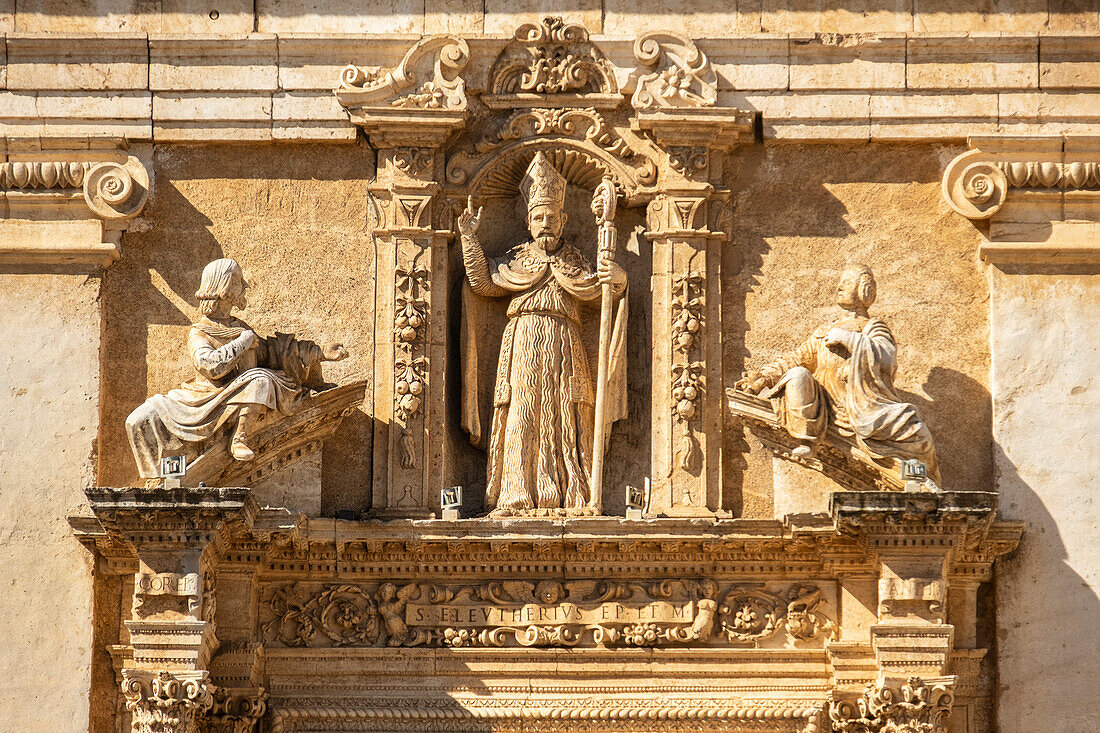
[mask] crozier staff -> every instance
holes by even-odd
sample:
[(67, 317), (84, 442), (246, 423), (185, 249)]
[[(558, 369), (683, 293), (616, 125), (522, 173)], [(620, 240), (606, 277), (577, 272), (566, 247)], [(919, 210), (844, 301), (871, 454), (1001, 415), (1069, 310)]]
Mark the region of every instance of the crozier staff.
[[(544, 509), (591, 510), (593, 441), (595, 437), (595, 393), (586, 346), (581, 334), (581, 305), (598, 302), (605, 291), (616, 305), (608, 342), (605, 426), (625, 416), (626, 273), (608, 257), (602, 257), (596, 270), (571, 243), (563, 241), (562, 234), (567, 218), (564, 210), (566, 182), (541, 151), (531, 163), (521, 184), (531, 239), (511, 249), (500, 261), (489, 264), (477, 236), (482, 211), (470, 203), (458, 219), (467, 279), (474, 295), (493, 298), (509, 298), (492, 393), (492, 421), (488, 442), (487, 503), (498, 516)], [(481, 428), (476, 384), (463, 383), (463, 425), (477, 445)], [(464, 347), (464, 364), (475, 360), (472, 343)], [(474, 322), (463, 325), (477, 337), (482, 329)]]

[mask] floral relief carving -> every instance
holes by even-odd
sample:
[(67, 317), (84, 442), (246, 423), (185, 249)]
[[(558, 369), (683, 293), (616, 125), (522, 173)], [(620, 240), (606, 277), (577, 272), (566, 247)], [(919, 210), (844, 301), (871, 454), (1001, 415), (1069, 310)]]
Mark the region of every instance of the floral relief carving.
[(234, 689), (216, 686), (212, 690), (213, 701), (203, 729), (204, 733), (252, 733), (265, 712), (267, 695), (263, 688)]
[(171, 673), (163, 670), (157, 673), (128, 669), (123, 672), (122, 690), (127, 710), (131, 713), (134, 733), (198, 733), (200, 718), (212, 707), (213, 699), (205, 672), (185, 672)]
[(757, 642), (783, 632), (793, 639), (805, 641), (821, 634), (830, 638), (833, 634), (833, 625), (818, 609), (821, 602), (821, 590), (811, 586), (792, 587), (784, 597), (755, 588), (738, 586), (731, 589), (722, 600), (719, 609), (720, 626), (730, 642)]
[(638, 78), (631, 102), (635, 109), (641, 111), (650, 111), (663, 108), (693, 108), (714, 106), (717, 100), (717, 77), (707, 58), (690, 39), (680, 34), (669, 32), (656, 32), (638, 38), (634, 45), (634, 56), (642, 70), (646, 70)]
[(929, 684), (915, 675), (900, 685), (885, 682), (869, 685), (863, 696), (855, 700), (831, 699), (828, 706), (828, 716), (835, 733), (945, 733), (947, 720), (953, 704), (954, 694), (948, 684)]
[(683, 435), (679, 452), (681, 467), (688, 471), (694, 468), (699, 451), (693, 424), (697, 417), (698, 400), (705, 390), (703, 373), (704, 363), (697, 361), (688, 363), (674, 364), (672, 368), (672, 409), (675, 419), (682, 425)]
[(595, 108), (538, 108), (516, 111), (509, 116), (495, 129), (475, 141), (470, 152), (461, 151), (452, 157), (447, 166), (447, 179), (449, 183), (460, 185), (467, 183), (485, 158), (509, 145), (540, 138), (555, 137), (568, 138), (589, 144), (620, 162), (632, 171), (639, 185), (651, 185), (656, 182), (656, 166), (650, 158), (636, 150), (620, 135), (615, 132)]
[(670, 168), (687, 178), (696, 178), (705, 177), (709, 162), (709, 151), (706, 147), (698, 146), (671, 146), (668, 151)]
[(302, 583), (267, 586), (261, 598), (261, 630), (265, 643), (286, 646), (420, 646), (467, 647), (628, 646), (641, 647), (713, 643), (719, 627), (731, 643), (764, 641), (782, 631), (794, 639), (807, 640), (832, 634), (832, 623), (818, 610), (822, 592), (815, 587), (794, 587), (784, 597), (756, 589), (732, 587), (719, 602), (719, 584), (710, 580), (669, 580), (649, 582), (620, 582), (599, 580), (557, 581), (499, 581), (472, 585), (400, 584), (384, 582), (372, 587), (341, 585), (308, 588)]
[(465, 40), (451, 35), (427, 36), (410, 48), (397, 66), (389, 70), (373, 67), (348, 66), (342, 71), (337, 95), (344, 106), (387, 106), (399, 108), (416, 108), (432, 110), (465, 110), (467, 105), (464, 80), (460, 74), (469, 60), (469, 48)]
[(588, 32), (583, 26), (567, 23), (560, 17), (547, 17), (537, 24), (524, 24), (517, 28), (512, 42), (501, 52), (490, 71), (489, 92), (494, 95), (537, 94), (615, 94), (618, 90), (610, 64), (589, 40)]
[(393, 162), (397, 168), (411, 177), (416, 177), (431, 168), (434, 163), (435, 158), (433, 149), (429, 147), (406, 147), (397, 147), (393, 152)]

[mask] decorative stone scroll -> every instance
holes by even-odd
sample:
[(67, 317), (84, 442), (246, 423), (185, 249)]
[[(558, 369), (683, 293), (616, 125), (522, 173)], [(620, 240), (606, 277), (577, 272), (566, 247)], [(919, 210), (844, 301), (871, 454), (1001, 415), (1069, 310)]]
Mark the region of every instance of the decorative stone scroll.
[(1053, 264), (1100, 262), (1100, 145), (1094, 137), (1060, 137), (985, 137), (968, 139), (971, 150), (956, 157), (945, 169), (942, 184), (943, 197), (952, 209), (971, 220), (990, 222), (983, 226), (980, 253), (983, 259), (996, 263), (1043, 262)]
[(267, 585), (261, 596), (261, 634), (266, 644), (293, 647), (345, 646), (546, 647), (609, 646), (643, 647), (719, 643), (756, 646), (774, 637), (803, 642), (832, 637), (835, 626), (821, 611), (822, 591), (815, 586), (793, 586), (778, 594), (759, 586), (733, 585), (723, 595), (715, 581), (690, 579), (646, 582), (582, 580), (574, 581), (500, 581), (471, 585), (403, 584), (384, 582), (372, 587), (352, 584), (315, 586), (303, 583)]
[(658, 32), (639, 37), (634, 44), (634, 55), (640, 67), (647, 70), (638, 77), (631, 103), (637, 111), (662, 108), (693, 108), (714, 106), (717, 100), (717, 77), (707, 58), (690, 39), (680, 34), (669, 32)]
[(17, 149), (8, 149), (7, 161), (0, 163), (0, 193), (6, 204), (0, 222), (0, 262), (24, 265), (106, 266), (120, 257), (119, 240), (128, 224), (143, 208), (148, 199), (151, 184), (149, 172), (140, 160), (121, 149), (34, 151), (21, 152)]
[(947, 722), (954, 700), (953, 689), (954, 677), (927, 681), (915, 676), (902, 683), (881, 682), (869, 686), (863, 696), (855, 700), (845, 699), (834, 694), (828, 705), (828, 717), (834, 733), (947, 733)]
[(461, 74), (469, 59), (469, 48), (464, 39), (448, 35), (427, 36), (410, 48), (396, 67), (390, 70), (349, 66), (341, 73), (340, 86), (336, 93), (343, 105), (360, 107), (388, 105), (397, 108), (464, 110), (467, 105), (464, 80)]
[(560, 17), (546, 17), (539, 24), (531, 23), (519, 25), (512, 40), (495, 60), (489, 72), (488, 93), (481, 100), (492, 109), (502, 109), (520, 106), (579, 106), (616, 107), (621, 100), (613, 68), (596, 46), (590, 42), (588, 32), (582, 25), (568, 23)]
[(218, 686), (212, 686), (212, 705), (203, 724), (203, 733), (252, 733), (265, 712), (267, 695), (264, 688), (229, 688)]

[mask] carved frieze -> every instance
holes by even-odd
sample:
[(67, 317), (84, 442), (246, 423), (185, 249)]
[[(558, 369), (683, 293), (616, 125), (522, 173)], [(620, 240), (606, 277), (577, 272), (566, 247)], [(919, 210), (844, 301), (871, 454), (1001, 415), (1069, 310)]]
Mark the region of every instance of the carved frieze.
[(266, 644), (294, 647), (339, 646), (444, 646), (448, 647), (557, 646), (661, 646), (722, 641), (714, 632), (720, 628), (728, 643), (754, 645), (780, 635), (791, 642), (830, 638), (835, 627), (822, 611), (822, 592), (817, 586), (793, 586), (778, 594), (761, 586), (735, 585), (720, 593), (720, 584), (710, 580), (669, 580), (646, 582), (585, 580), (569, 581), (499, 581), (471, 585), (401, 584), (385, 582), (368, 586), (349, 584), (314, 586), (304, 583), (267, 585), (261, 596), (261, 633)]

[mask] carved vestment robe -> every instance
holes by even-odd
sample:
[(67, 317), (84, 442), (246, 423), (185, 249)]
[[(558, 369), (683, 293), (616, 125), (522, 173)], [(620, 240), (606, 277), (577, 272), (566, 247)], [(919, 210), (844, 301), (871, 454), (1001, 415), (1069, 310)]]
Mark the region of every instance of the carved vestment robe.
[(127, 418), (126, 426), (142, 478), (158, 477), (160, 459), (165, 456), (183, 454), (193, 458), (198, 444), (210, 438), (229, 421), (235, 419), (241, 407), (252, 405), (290, 415), (297, 408), (306, 386), (319, 386), (321, 350), (317, 344), (280, 333), (270, 338), (258, 338), (255, 347), (245, 350), (238, 339), (249, 326), (235, 317), (222, 324), (204, 317), (189, 330), (188, 348), (197, 376), (177, 389), (150, 397)]
[[(483, 338), (490, 316), (466, 294), (464, 298), (463, 339), (463, 426), (470, 434), (472, 442), (488, 449), (487, 502), (501, 510), (518, 511), (542, 508), (580, 509), (588, 503), (594, 427), (595, 343), (589, 347), (582, 336), (581, 303), (598, 303), (602, 289), (592, 268), (574, 248), (565, 244), (557, 253), (546, 254), (530, 243), (515, 247), (491, 269), (467, 263), (468, 287), (475, 296), (510, 297), (491, 397), (492, 423), (486, 444), (479, 400), (485, 397), (478, 383), (478, 362), (488, 348)], [(612, 335), (608, 393), (608, 423), (625, 416), (625, 355), (626, 297), (620, 297)]]
[[(897, 367), (895, 341), (886, 323), (880, 319), (852, 318), (822, 326), (797, 348), (761, 370), (762, 375), (776, 381), (774, 386), (760, 395), (771, 399), (784, 426), (796, 438), (813, 440), (823, 435), (830, 420), (841, 435), (854, 437), (856, 444), (875, 460), (889, 458), (922, 460), (926, 465), (929, 477), (939, 483), (938, 463), (931, 435), (912, 404), (900, 401), (894, 390), (893, 382)], [(797, 377), (797, 366), (806, 369), (812, 376), (814, 397), (802, 404), (787, 396), (787, 385)], [(842, 348), (830, 349), (825, 342), (831, 328), (840, 328), (856, 334), (851, 354)]]

